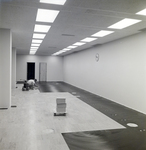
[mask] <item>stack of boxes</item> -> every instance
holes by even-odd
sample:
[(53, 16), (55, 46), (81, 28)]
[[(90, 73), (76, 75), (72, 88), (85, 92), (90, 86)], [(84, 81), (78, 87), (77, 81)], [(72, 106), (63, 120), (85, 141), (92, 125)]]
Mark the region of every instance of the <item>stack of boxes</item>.
[(66, 114), (66, 99), (64, 98), (57, 98), (56, 101), (56, 114)]

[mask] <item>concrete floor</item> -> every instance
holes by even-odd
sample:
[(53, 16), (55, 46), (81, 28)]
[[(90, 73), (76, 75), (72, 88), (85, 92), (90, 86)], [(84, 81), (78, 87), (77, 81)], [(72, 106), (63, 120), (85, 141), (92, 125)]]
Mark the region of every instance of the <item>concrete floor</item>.
[[(42, 93), (38, 90), (34, 90), (24, 91), (21, 90), (23, 85), (19, 84), (17, 89), (12, 89), (12, 105), (17, 107), (12, 107), (8, 109), (0, 109), (0, 150), (40, 150), (44, 149), (55, 150), (69, 150), (68, 146), (62, 135), (62, 133), (76, 132), (83, 131), (101, 130), (110, 129), (120, 129), (124, 127), (118, 123), (95, 109), (89, 105), (80, 100), (75, 96), (67, 92), (62, 92)], [(67, 104), (67, 116), (55, 116), (53, 115), (56, 108), (56, 97), (65, 97)]]
[[(54, 150), (105, 150), (146, 150), (146, 117), (145, 115), (115, 103), (111, 101), (72, 86), (62, 82), (48, 82), (44, 83), (38, 83), (39, 87), (39, 90), (22, 91), (21, 89), (23, 85), (18, 83), (18, 88), (12, 90), (12, 106), (17, 106), (6, 109), (0, 110), (0, 150), (41, 150), (45, 149)], [(53, 114), (56, 108), (56, 97), (62, 97), (66, 98), (67, 106), (67, 116), (54, 116)], [(126, 125), (130, 122), (138, 124), (138, 127), (130, 127)]]
[[(62, 82), (50, 82), (45, 84), (46, 88), (47, 87), (46, 89), (40, 88), (41, 93), (42, 92), (47, 92), (58, 91), (62, 92), (66, 91), (70, 93), (91, 106), (122, 125), (126, 128), (125, 129), (99, 130), (80, 132), (63, 133), (63, 135), (70, 149), (71, 150), (84, 150), (88, 149), (93, 150), (106, 149), (111, 150), (109, 149), (120, 150), (146, 150), (146, 115), (143, 114), (134, 110), (128, 108), (112, 101), (96, 95), (70, 85)], [(40, 83), (39, 82), (40, 87), (45, 83)], [(137, 127), (132, 127), (128, 125), (136, 126)]]

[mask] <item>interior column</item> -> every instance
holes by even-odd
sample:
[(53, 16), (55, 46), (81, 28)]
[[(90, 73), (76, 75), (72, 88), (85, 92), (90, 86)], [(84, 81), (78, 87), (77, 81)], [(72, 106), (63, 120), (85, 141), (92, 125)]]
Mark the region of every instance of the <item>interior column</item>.
[(14, 48), (12, 48), (12, 88), (16, 88), (16, 49)]
[(0, 108), (9, 108), (11, 105), (11, 73), (12, 57), (12, 35), (10, 29), (0, 29)]

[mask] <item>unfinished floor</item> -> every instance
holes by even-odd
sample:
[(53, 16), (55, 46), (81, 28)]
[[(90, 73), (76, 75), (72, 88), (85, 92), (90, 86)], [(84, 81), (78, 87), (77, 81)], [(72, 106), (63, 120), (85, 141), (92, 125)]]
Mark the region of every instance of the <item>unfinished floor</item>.
[[(23, 84), (18, 84), (18, 88), (12, 90), (12, 106), (17, 106), (8, 109), (4, 109), (0, 110), (0, 149), (5, 150), (43, 150), (47, 149), (52, 150), (92, 150), (115, 149), (126, 150), (126, 147), (129, 148), (127, 144), (128, 142), (119, 146), (118, 147), (118, 142), (113, 141), (119, 141), (129, 134), (128, 139), (129, 141), (135, 140), (133, 141), (139, 145), (139, 150), (145, 150), (146, 134), (145, 130), (146, 124), (146, 116), (133, 110), (124, 107), (110, 101), (87, 92), (64, 83), (55, 82), (51, 83), (47, 82), (45, 83), (39, 83), (39, 90), (32, 90), (23, 92), (21, 89)], [(56, 97), (61, 97), (66, 98), (67, 106), (67, 116), (54, 116), (53, 114), (56, 108)], [(138, 127), (135, 128), (126, 126), (128, 122), (138, 124)], [(110, 105), (117, 106), (117, 110), (114, 110)], [(104, 101), (104, 105), (97, 101)], [(135, 120), (129, 120), (131, 114), (131, 118), (135, 118)], [(121, 134), (120, 135), (121, 131), (127, 133), (125, 134)], [(126, 116), (126, 109), (129, 113)], [(43, 91), (43, 87), (47, 91)], [(138, 137), (136, 139), (132, 136)], [(115, 147), (113, 144), (110, 143), (115, 143)], [(133, 133), (130, 136), (129, 133)], [(134, 141), (138, 139), (138, 141)], [(129, 145), (131, 145), (130, 141)]]

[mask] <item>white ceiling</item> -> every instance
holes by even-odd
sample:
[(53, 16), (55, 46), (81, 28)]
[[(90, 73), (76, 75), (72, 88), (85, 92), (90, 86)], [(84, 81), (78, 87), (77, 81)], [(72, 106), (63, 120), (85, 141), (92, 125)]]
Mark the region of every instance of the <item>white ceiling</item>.
[(96, 45), (105, 43), (128, 36), (140, 32), (139, 30), (146, 28), (146, 16), (135, 15), (139, 11), (146, 8), (146, 0), (67, 0), (64, 6), (58, 5), (39, 3), (39, 0), (0, 0), (0, 28), (7, 28), (12, 30), (12, 40), (13, 45), (17, 50), (17, 54), (29, 54), (34, 28), (35, 23), (36, 25), (36, 16), (38, 8), (50, 9), (55, 10), (60, 10), (60, 12), (56, 19), (54, 23), (38, 23), (41, 24), (46, 24), (51, 25), (50, 29), (38, 50), (36, 55), (51, 55), (56, 52), (73, 44), (101, 30), (106, 30), (108, 26), (109, 26), (125, 18), (139, 19), (143, 21), (141, 22), (121, 30), (112, 30), (114, 33), (104, 37), (98, 39), (98, 40), (91, 42), (67, 52), (61, 55), (65, 55), (71, 53), (75, 51), (83, 50)]

